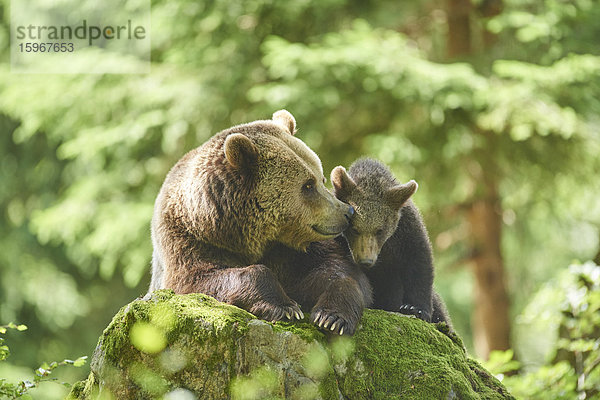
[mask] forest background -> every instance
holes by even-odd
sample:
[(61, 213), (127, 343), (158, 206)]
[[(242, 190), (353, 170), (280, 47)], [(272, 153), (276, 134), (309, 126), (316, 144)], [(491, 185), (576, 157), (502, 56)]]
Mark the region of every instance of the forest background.
[[(498, 374), (518, 368), (519, 374), (505, 379), (511, 390), (527, 396), (550, 391), (595, 395), (600, 389), (598, 319), (588, 312), (598, 308), (600, 279), (599, 264), (600, 212), (600, 3), (589, 0), (503, 0), (390, 1), (336, 0), (304, 1), (152, 0), (151, 73), (143, 74), (16, 74), (10, 68), (9, 0), (0, 0), (0, 326), (13, 322), (28, 325), (28, 331), (9, 330), (4, 336), (13, 354), (0, 365), (0, 377), (14, 382), (32, 375), (32, 368), (43, 362), (92, 354), (99, 335), (119, 308), (148, 290), (151, 249), (149, 226), (155, 197), (168, 170), (184, 154), (218, 131), (238, 123), (269, 118), (276, 109), (287, 108), (298, 119), (299, 137), (320, 155), (327, 176), (335, 165), (349, 166), (357, 157), (370, 156), (387, 163), (401, 182), (415, 178), (421, 187), (414, 198), (424, 217), (436, 255), (436, 287), (448, 305), (454, 324), (470, 351)], [(44, 383), (35, 398), (61, 398), (67, 389)], [(87, 375), (86, 368), (64, 370), (60, 379), (72, 382)], [(144, 61), (124, 56), (114, 61), (133, 68)], [(80, 61), (94, 66), (97, 55), (82, 53)]]

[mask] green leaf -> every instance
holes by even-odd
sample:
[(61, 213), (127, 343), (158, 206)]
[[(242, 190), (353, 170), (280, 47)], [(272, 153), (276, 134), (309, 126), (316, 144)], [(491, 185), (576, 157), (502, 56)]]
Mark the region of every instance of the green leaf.
[(51, 370), (40, 367), (41, 368), (36, 369), (35, 374), (40, 377), (45, 377), (51, 374)]
[(36, 385), (32, 382), (28, 380), (24, 380), (26, 381), (21, 382), (21, 385), (25, 388), (27, 389), (34, 388)]
[(87, 356), (83, 356), (81, 357), (80, 357), (72, 363), (76, 367), (80, 367), (86, 364)]

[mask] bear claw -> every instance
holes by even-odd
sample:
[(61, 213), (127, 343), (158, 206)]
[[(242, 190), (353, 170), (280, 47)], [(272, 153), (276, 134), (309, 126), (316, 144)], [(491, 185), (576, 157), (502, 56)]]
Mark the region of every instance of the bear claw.
[(324, 310), (320, 310), (313, 313), (312, 319), (313, 323), (320, 328), (333, 333), (341, 335), (345, 332), (350, 333), (353, 331), (351, 324), (351, 322), (344, 317), (339, 315), (335, 313), (330, 313)]
[(418, 307), (408, 304), (404, 304), (399, 307), (399, 312), (403, 314), (416, 316), (418, 318), (428, 322), (430, 321), (430, 318), (426, 312)]
[(322, 320), (320, 323), (319, 320), (320, 320), (322, 315), (320, 310), (319, 312), (317, 312), (313, 321), (313, 323), (321, 327), (322, 323)]
[(284, 306), (274, 304), (264, 301), (260, 301), (255, 303), (249, 311), (259, 318), (273, 322), (285, 319), (292, 321), (295, 319), (302, 319), (304, 316), (300, 308), (295, 302), (290, 305)]

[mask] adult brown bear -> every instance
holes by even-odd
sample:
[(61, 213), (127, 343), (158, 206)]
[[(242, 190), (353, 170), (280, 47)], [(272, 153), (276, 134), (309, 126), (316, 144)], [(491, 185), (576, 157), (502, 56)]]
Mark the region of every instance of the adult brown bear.
[[(285, 291), (292, 291), (316, 313), (320, 312), (332, 319), (339, 319), (333, 311), (347, 308), (345, 296), (322, 294), (338, 279), (342, 287), (359, 287), (350, 274), (336, 274), (339, 264), (352, 263), (331, 253), (332, 282), (318, 282), (321, 286), (311, 288), (309, 296), (302, 289), (307, 283), (304, 268), (294, 268), (295, 263), (314, 262), (303, 258), (315, 253), (305, 251), (312, 243), (335, 238), (346, 228), (354, 209), (339, 200), (325, 188), (321, 161), (302, 141), (293, 136), (296, 129), (295, 120), (289, 112), (281, 110), (274, 114), (272, 120), (257, 121), (233, 127), (218, 133), (201, 146), (187, 153), (169, 172), (156, 200), (152, 225), (153, 258), (151, 290), (170, 288), (179, 293), (200, 292), (245, 309), (263, 319), (271, 320), (303, 318), (301, 308)], [(349, 308), (362, 310), (365, 301), (358, 295), (349, 299), (355, 303)], [(370, 295), (367, 281), (364, 295)]]

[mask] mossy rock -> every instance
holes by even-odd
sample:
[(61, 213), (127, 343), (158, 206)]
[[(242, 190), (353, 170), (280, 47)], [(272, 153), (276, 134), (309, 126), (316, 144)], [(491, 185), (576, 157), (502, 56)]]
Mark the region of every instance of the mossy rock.
[(459, 338), (449, 333), (444, 324), (429, 324), (415, 318), (378, 310), (366, 310), (356, 334), (352, 338), (326, 336), (308, 322), (271, 324), (257, 319), (250, 313), (201, 294), (176, 295), (170, 290), (156, 291), (148, 300), (139, 299), (122, 308), (101, 336), (93, 357), (89, 378), (73, 386), (69, 399), (186, 399), (190, 398), (205, 399), (400, 399), (513, 399), (504, 386), (475, 361), (468, 358)]

